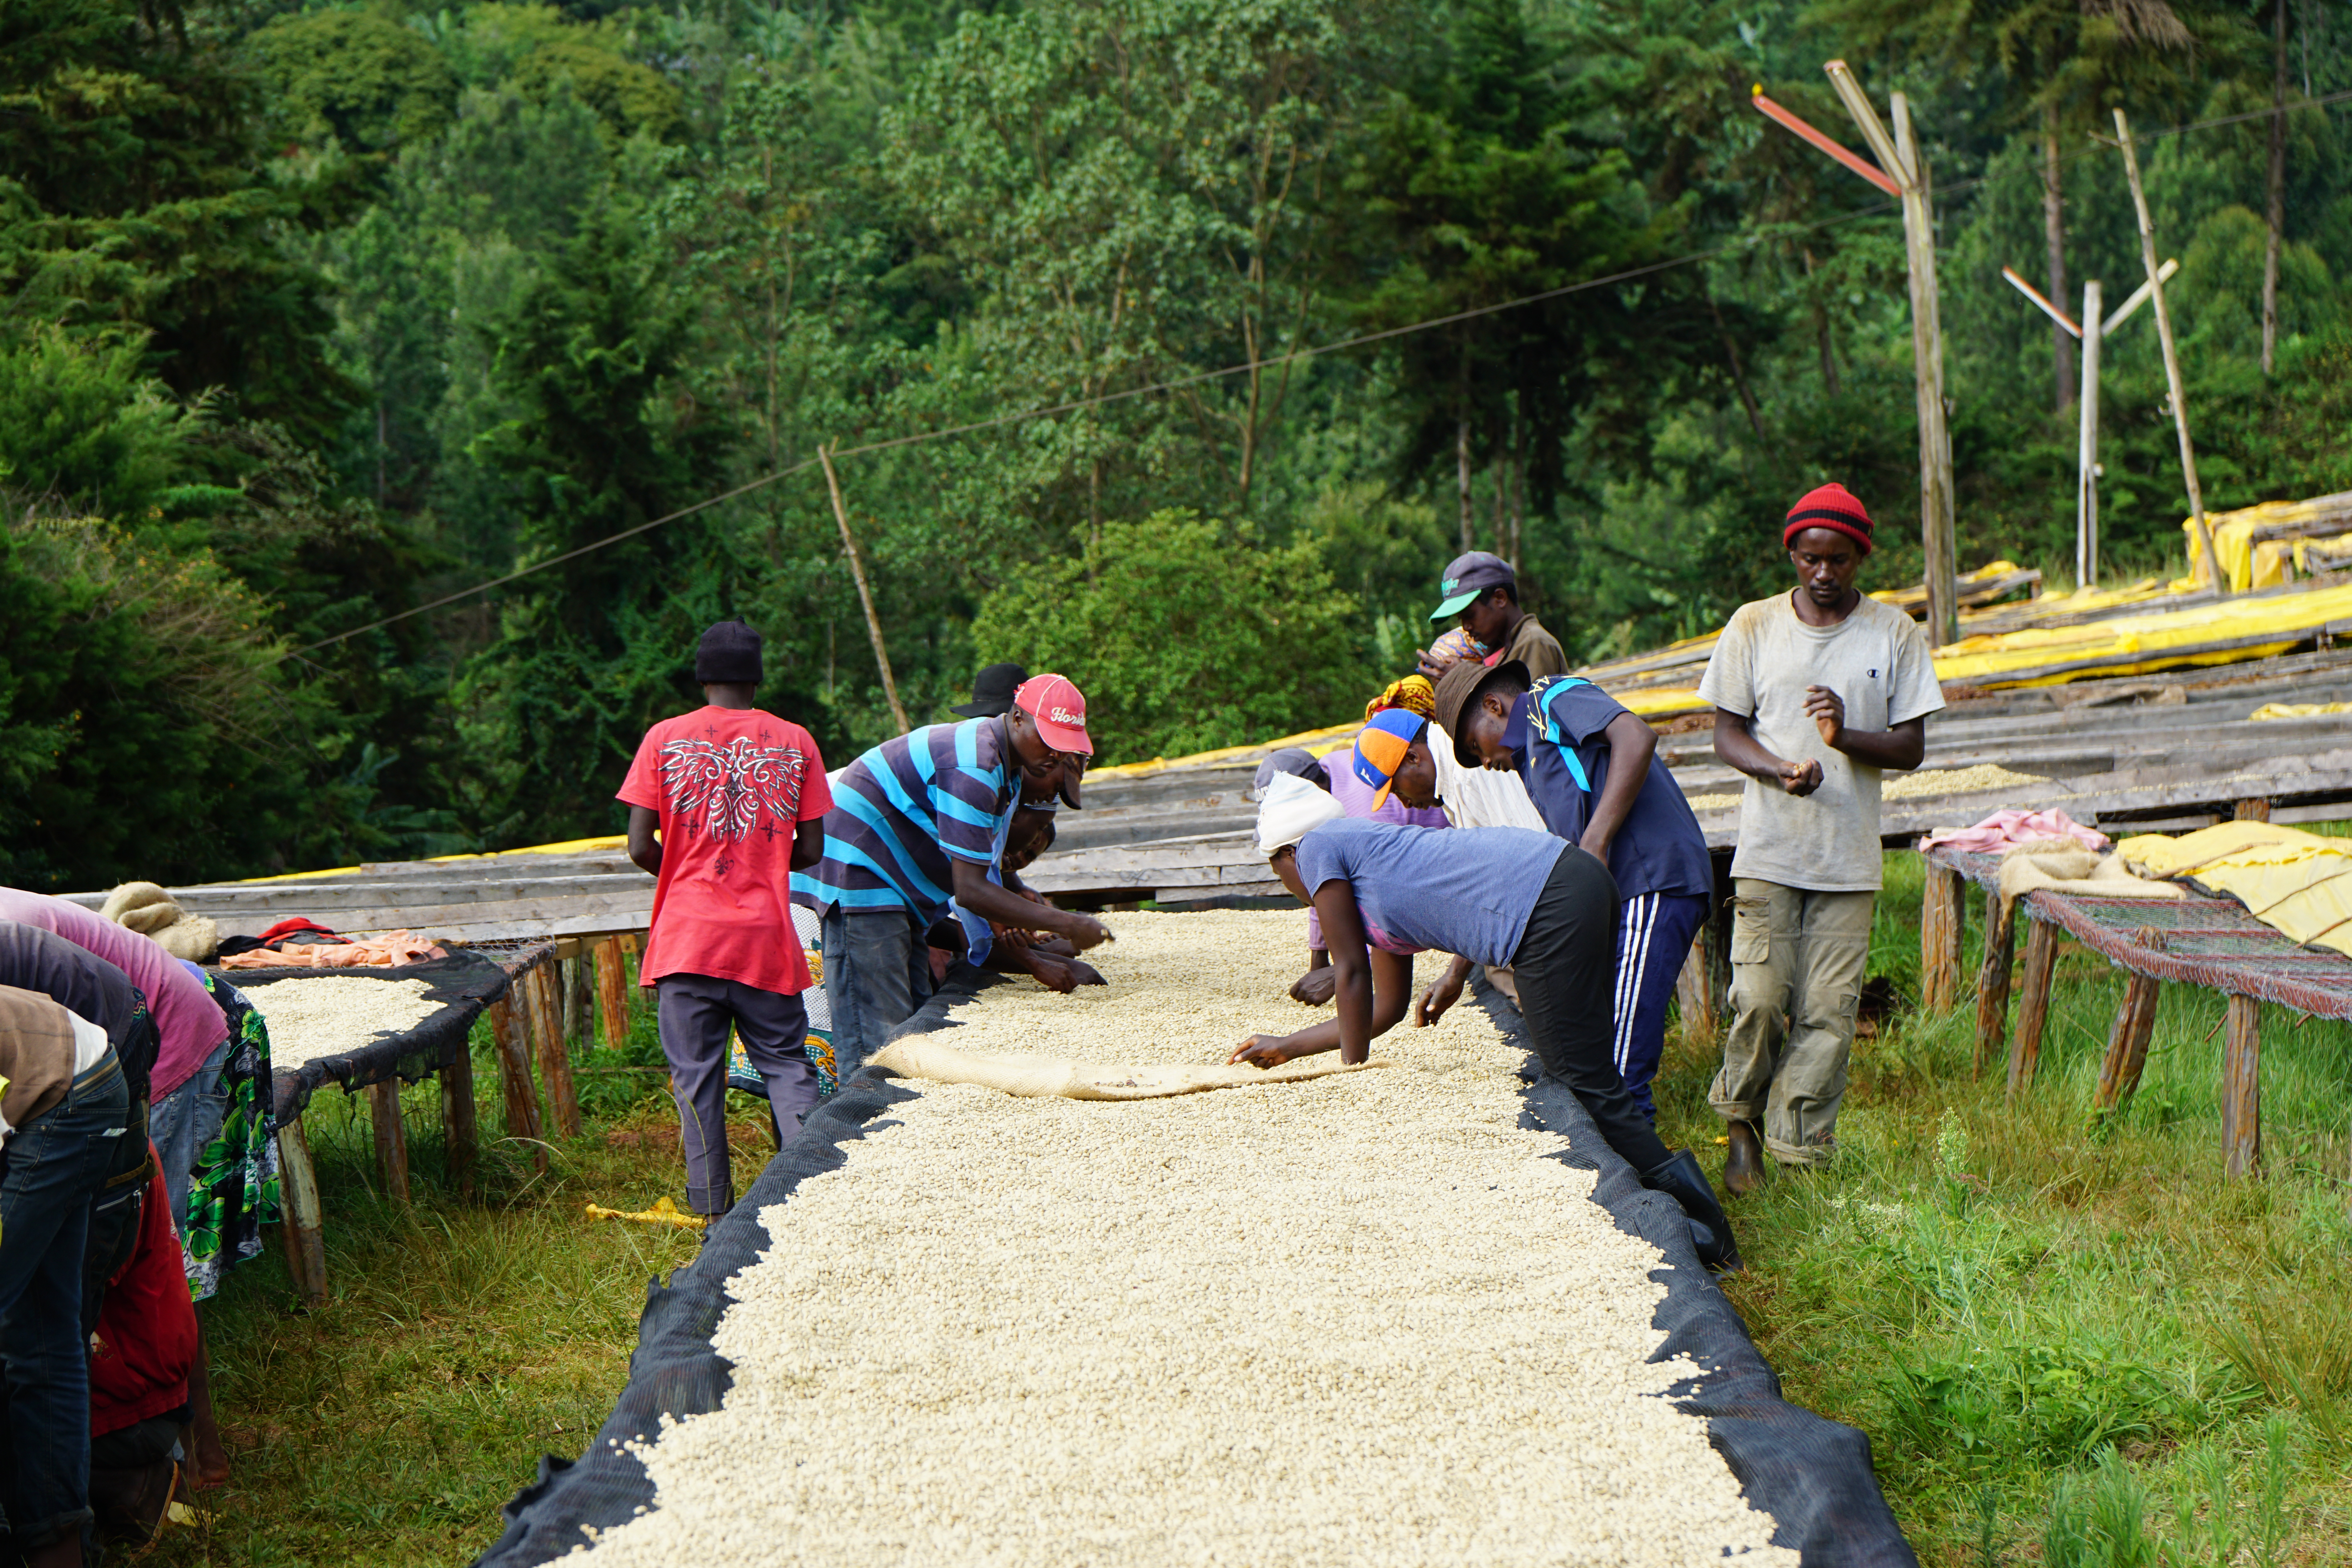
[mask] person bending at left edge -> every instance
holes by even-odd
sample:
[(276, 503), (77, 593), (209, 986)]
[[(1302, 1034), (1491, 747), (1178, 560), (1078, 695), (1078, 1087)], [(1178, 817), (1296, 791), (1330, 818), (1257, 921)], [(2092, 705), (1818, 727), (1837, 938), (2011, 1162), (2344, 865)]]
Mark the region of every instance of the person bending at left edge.
[(1613, 1058), (1644, 1119), (1655, 1122), (1651, 1087), (1662, 1056), (1667, 1005), (1692, 943), (1712, 904), (1713, 869), (1703, 834), (1678, 784), (1655, 755), (1656, 736), (1647, 724), (1588, 680), (1566, 676), (1531, 680), (1524, 665), (1507, 662), (1489, 670), (1457, 663), (1442, 680), (1437, 700), (1438, 721), (1454, 738), (1461, 765), (1518, 773), (1549, 832), (1607, 863), (1621, 894), (1613, 997)]
[(726, 1084), (730, 1026), (766, 1086), (780, 1142), (791, 1140), (816, 1097), (815, 1068), (807, 1056), (808, 1018), (801, 994), (813, 983), (789, 909), (788, 873), (818, 861), (825, 849), (822, 817), (832, 803), (823, 759), (806, 730), (754, 706), (754, 693), (763, 673), (761, 638), (739, 618), (714, 625), (701, 637), (694, 665), (707, 704), (647, 731), (617, 797), (629, 806), (628, 855), (658, 879), (640, 984), (656, 990), (660, 1036), (680, 1119), (690, 1210), (701, 1215), (723, 1215), (735, 1200), (726, 1129)]
[[(1734, 1271), (1741, 1266), (1731, 1227), (1693, 1152), (1687, 1148), (1670, 1152), (1639, 1113), (1611, 1058), (1611, 990), (1617, 897), (1606, 866), (1549, 834), (1508, 827), (1433, 830), (1342, 817), (1327, 795), (1303, 799), (1286, 788), (1260, 806), (1259, 845), (1276, 875), (1296, 897), (1318, 910), (1336, 977), (1336, 1045), (1346, 1063), (1363, 1063), (1377, 1030), (1368, 946), (1398, 952), (1434, 950), (1457, 953), (1460, 962), (1416, 1011), (1417, 1022), (1434, 1022), (1459, 994), (1467, 962), (1514, 967), (1527, 1035), (1546, 1076), (1564, 1083), (1591, 1117), (1601, 1137), (1649, 1186), (1675, 1198), (1689, 1219), (1697, 1256), (1710, 1268)], [(1232, 1058), (1272, 1066), (1275, 1057), (1254, 1040)], [(1279, 1060), (1333, 1047), (1318, 1043), (1281, 1053)]]
[(1082, 694), (1059, 674), (1039, 674), (1018, 688), (1004, 715), (919, 728), (872, 748), (842, 771), (825, 826), (825, 854), (816, 867), (793, 876), (793, 897), (815, 909), (822, 921), (824, 981), (833, 1023), (837, 1079), (845, 1084), (927, 998), (933, 988), (926, 936), (955, 902), (981, 920), (1049, 931), (1083, 951), (1110, 939), (1108, 928), (1089, 916), (1043, 906), (988, 879), (1010, 817), (1024, 798), (1041, 805), (1056, 797), (1076, 808), (1084, 758), (1092, 754)]

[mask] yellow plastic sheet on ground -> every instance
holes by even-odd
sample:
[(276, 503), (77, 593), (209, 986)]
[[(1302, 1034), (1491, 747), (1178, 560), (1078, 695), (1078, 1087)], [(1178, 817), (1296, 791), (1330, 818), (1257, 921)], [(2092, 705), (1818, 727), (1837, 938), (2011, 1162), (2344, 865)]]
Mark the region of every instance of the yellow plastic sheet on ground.
[(2205, 891), (2236, 898), (2254, 917), (2298, 943), (2319, 946), (2352, 955), (2352, 841), (2328, 838), (2263, 822), (2231, 822), (2174, 838), (2151, 835), (2125, 839), (2116, 847), (2126, 863), (2145, 876), (2185, 879)]

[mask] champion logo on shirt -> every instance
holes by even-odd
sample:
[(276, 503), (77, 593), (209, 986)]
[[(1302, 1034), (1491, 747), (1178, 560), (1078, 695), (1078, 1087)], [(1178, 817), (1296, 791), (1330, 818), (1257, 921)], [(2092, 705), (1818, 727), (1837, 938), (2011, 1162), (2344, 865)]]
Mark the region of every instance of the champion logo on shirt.
[(1866, 671), (1867, 678), (1874, 680), (1878, 678), (1878, 671), (1874, 668), (1871, 668)]
[(658, 771), (673, 816), (721, 841), (743, 839), (758, 826), (762, 806), (783, 831), (791, 831), (797, 815), (806, 761), (797, 747), (756, 745), (751, 738), (740, 736), (721, 745), (702, 740), (676, 740), (661, 747)]

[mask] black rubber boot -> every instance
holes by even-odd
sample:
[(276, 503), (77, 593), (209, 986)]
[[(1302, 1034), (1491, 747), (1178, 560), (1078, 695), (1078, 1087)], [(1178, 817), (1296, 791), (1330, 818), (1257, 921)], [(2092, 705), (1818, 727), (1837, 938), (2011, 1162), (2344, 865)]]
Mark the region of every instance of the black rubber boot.
[(1694, 1152), (1687, 1147), (1675, 1151), (1668, 1161), (1638, 1177), (1645, 1187), (1665, 1193), (1675, 1200), (1686, 1215), (1698, 1258), (1709, 1268), (1719, 1272), (1738, 1272), (1743, 1267), (1728, 1220)]

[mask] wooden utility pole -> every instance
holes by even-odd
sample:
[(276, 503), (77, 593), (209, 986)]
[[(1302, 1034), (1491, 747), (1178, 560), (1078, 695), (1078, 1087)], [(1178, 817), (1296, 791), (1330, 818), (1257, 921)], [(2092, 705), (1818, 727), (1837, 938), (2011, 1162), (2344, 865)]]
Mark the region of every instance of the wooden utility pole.
[(2267, 179), (2267, 234), (2262, 301), (2263, 321), (2262, 367), (2265, 376), (2273, 373), (2277, 319), (2276, 298), (2284, 221), (2284, 118), (2288, 79), (2286, 39), (2287, 21), (2286, 0), (2276, 0), (2274, 16), (2274, 98), (2270, 130)]
[(2154, 309), (2194, 528), (2206, 564), (2214, 598), (2227, 598), (2229, 591), (2223, 568), (2218, 558), (2203, 507), (2175, 340), (2163, 291), (2163, 277), (2158, 262), (2150, 214), (2137, 161), (2136, 152), (2126, 112), (2119, 107), (2114, 110), (2118, 141), (2135, 204), (2149, 298)]
[(1904, 216), (1915, 356), (1915, 378), (1920, 450), (1923, 553), (1927, 595), (1927, 626), (1931, 644), (1938, 646), (1957, 641), (1955, 492), (1945, 399), (1937, 283), (1935, 267), (1932, 194), (1928, 170), (1914, 133), (1906, 96), (1898, 91), (1890, 100), (1895, 128), (1892, 139), (1844, 61), (1832, 60), (1823, 67), (1881, 167), (1897, 185)]
[(902, 733), (913, 728), (899, 698), (882, 629), (852, 531), (829, 446), (819, 446), (818, 452), (826, 479), (832, 504), (860, 599), (884, 689), (894, 720)]

